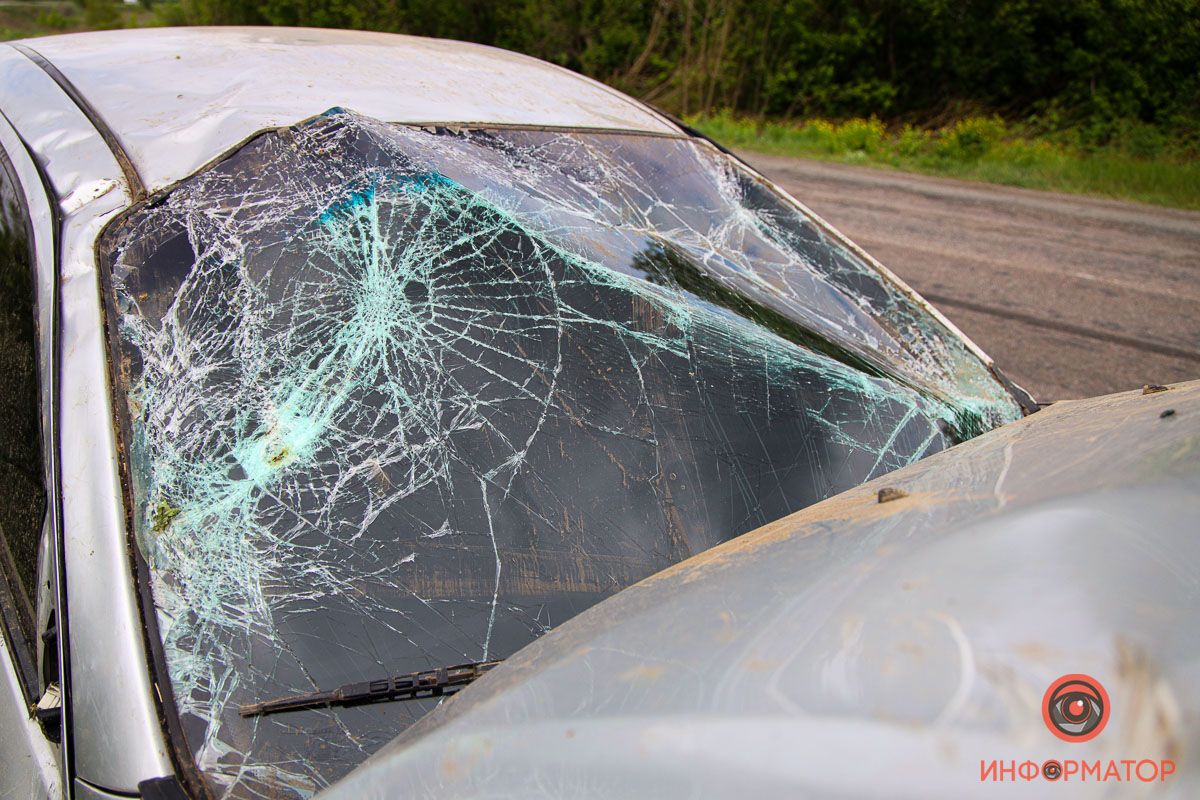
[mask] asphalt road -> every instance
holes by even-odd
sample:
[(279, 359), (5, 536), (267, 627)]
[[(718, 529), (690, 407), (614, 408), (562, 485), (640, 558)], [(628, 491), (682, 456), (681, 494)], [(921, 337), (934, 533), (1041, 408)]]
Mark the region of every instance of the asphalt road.
[(1200, 214), (1143, 205), (748, 153), (744, 158), (893, 270), (946, 315), (991, 356), (1005, 373), (1043, 402), (1123, 391), (1151, 383), (1167, 383), (1200, 378)]

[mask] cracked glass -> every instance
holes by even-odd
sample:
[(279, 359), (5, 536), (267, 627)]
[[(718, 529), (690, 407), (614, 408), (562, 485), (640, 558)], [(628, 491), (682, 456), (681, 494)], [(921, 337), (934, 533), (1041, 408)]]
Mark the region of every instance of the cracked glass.
[(103, 233), (99, 252), (111, 271), (111, 322), (137, 544), (146, 561), (162, 652), (186, 745), (215, 795), (234, 797), (308, 796), (340, 777), (438, 703), (424, 700), (241, 718), (239, 704), (456, 663), (503, 658), (600, 600), (686, 557), (1021, 415), (1019, 405), (959, 338), (800, 208), (705, 141), (631, 133), (393, 125), (335, 109), (298, 125), (261, 134), (209, 168), (131, 210)]

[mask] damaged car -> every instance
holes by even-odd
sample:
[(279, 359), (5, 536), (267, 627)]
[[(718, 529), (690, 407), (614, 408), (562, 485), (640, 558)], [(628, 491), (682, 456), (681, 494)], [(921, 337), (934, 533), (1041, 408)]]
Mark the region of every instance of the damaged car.
[[(1101, 404), (1081, 433), (1069, 411), (1041, 411), (980, 349), (887, 269), (736, 157), (656, 110), (554, 65), (479, 45), (359, 32), (245, 28), (100, 32), (29, 40), (0, 47), (8, 395), (0, 574), (5, 649), (0, 795), (48, 797), (333, 797), (730, 796), (737, 767), (764, 789), (831, 795), (860, 734), (902, 774), (943, 755), (927, 738), (965, 726), (1002, 741), (1007, 719), (985, 684), (1010, 679), (1020, 706), (1021, 667), (994, 677), (969, 643), (979, 636), (1009, 654), (1034, 606), (1020, 589), (1027, 559), (1075, 553), (1073, 538), (1036, 542), (1039, 523), (999, 519), (1113, 482), (1092, 467), (1098, 447), (1126, 462), (1124, 492), (1151, 460), (1167, 488), (1158, 515), (1129, 516), (1140, 495), (1083, 526), (1110, 536), (1077, 556), (1118, 591), (1145, 553), (1120, 532), (1137, 521), (1171, 544), (1195, 505), (1195, 386)], [(1168, 682), (1136, 636), (1119, 645), (1130, 670)], [(890, 796), (884, 779), (854, 773), (842, 796)], [(1196, 596), (1163, 579), (1154, 602), (1179, 614)], [(906, 634), (932, 637), (917, 661), (887, 660)], [(764, 758), (782, 748), (817, 753), (768, 770)], [(976, 622), (949, 622), (947, 597)], [(1157, 412), (1120, 430), (1116, 416)], [(1192, 543), (1176, 549), (1180, 565), (1197, 557)], [(990, 585), (1001, 564), (1013, 585)], [(970, 538), (985, 528), (995, 553)], [(1110, 624), (1099, 612), (1078, 630)], [(916, 601), (922, 625), (902, 615)]]

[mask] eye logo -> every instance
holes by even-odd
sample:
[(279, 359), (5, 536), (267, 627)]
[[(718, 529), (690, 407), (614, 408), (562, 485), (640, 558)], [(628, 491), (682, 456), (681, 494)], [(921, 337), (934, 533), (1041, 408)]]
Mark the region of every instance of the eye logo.
[(1091, 676), (1080, 674), (1069, 674), (1056, 679), (1046, 691), (1042, 702), (1043, 718), (1050, 731), (1059, 738), (1071, 742), (1083, 742), (1092, 739), (1104, 729), (1109, 717), (1109, 698), (1103, 686)]

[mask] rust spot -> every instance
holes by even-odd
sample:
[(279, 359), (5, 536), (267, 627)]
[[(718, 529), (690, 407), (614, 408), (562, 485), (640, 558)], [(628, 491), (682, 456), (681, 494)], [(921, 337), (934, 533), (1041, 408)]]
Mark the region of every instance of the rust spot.
[(723, 610), (718, 614), (718, 618), (721, 624), (715, 632), (714, 637), (715, 641), (722, 644), (727, 644), (735, 640), (737, 636), (735, 621), (732, 613), (727, 610)]
[(1179, 712), (1181, 705), (1171, 684), (1147, 652), (1136, 645), (1118, 638), (1115, 642), (1117, 672), (1125, 707), (1121, 719), (1125, 741), (1131, 751), (1145, 752), (1163, 757), (1181, 759), (1185, 745), (1185, 724)]
[(656, 681), (667, 673), (667, 668), (662, 665), (643, 664), (634, 666), (622, 673), (618, 676), (620, 680), (628, 682), (643, 681)]
[(641, 585), (646, 585), (666, 579), (677, 580), (687, 583), (701, 579), (714, 570), (752, 554), (775, 543), (827, 531), (832, 523), (846, 528), (858, 524), (869, 524), (910, 511), (921, 512), (950, 504), (977, 502), (992, 495), (973, 494), (957, 490), (943, 490), (912, 493), (891, 502), (880, 504), (875, 493), (862, 487), (840, 494), (724, 543), (646, 578)]

